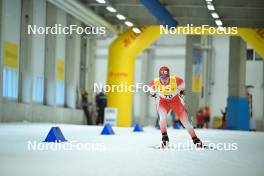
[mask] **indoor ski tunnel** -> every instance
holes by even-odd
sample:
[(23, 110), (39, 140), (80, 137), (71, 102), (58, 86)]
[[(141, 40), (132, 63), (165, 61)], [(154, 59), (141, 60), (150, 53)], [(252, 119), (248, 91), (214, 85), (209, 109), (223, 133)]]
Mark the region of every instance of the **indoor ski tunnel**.
[(0, 176), (33, 175), (47, 176), (68, 175), (85, 175), (106, 176), (136, 175), (141, 176), (148, 175), (221, 176), (260, 176), (264, 174), (263, 164), (264, 132), (264, 0), (89, 0), (0, 0)]

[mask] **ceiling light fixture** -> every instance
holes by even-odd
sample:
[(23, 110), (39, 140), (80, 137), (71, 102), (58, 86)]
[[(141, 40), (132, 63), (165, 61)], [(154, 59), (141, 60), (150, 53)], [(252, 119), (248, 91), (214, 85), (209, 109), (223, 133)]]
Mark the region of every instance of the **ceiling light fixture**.
[(215, 20), (215, 22), (218, 26), (222, 26), (223, 24), (221, 20)]
[(214, 5), (210, 3), (208, 3), (207, 6), (208, 10), (212, 10), (211, 11), (215, 10)]
[(128, 27), (132, 27), (133, 25), (133, 23), (129, 21), (125, 21), (125, 23)]
[(212, 12), (211, 14), (213, 18), (219, 18), (219, 16), (216, 12)]
[(141, 33), (140, 29), (136, 28), (131, 29), (134, 30), (132, 31), (138, 34)]
[(106, 9), (110, 12), (115, 13), (116, 11), (116, 9), (110, 6), (106, 7)]
[(117, 14), (116, 17), (120, 20), (125, 20), (126, 19), (123, 15), (119, 14)]
[(104, 0), (96, 0), (97, 2), (101, 4), (105, 4), (107, 2)]

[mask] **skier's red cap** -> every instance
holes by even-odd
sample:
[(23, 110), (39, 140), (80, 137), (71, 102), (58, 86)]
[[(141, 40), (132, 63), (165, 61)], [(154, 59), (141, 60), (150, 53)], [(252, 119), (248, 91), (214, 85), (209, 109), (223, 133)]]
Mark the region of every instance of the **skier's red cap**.
[(160, 79), (166, 79), (170, 76), (169, 69), (168, 67), (164, 66), (162, 66), (159, 71), (159, 75)]

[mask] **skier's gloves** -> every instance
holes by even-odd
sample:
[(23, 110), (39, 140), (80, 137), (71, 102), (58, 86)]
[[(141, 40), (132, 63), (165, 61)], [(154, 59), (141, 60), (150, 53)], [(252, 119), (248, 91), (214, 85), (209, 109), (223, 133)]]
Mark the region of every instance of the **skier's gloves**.
[(153, 96), (151, 97), (157, 98), (157, 97), (156, 93), (150, 95)]
[(185, 95), (185, 91), (183, 90), (181, 90), (180, 93), (180, 95)]

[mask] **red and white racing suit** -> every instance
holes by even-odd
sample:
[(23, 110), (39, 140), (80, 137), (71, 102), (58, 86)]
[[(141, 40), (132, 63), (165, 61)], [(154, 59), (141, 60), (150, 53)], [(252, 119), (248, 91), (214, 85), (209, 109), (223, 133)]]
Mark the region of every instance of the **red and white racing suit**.
[(149, 85), (151, 89), (150, 93), (153, 95), (156, 93), (159, 97), (160, 98), (158, 103), (157, 104), (157, 110), (159, 114), (160, 120), (159, 122), (161, 133), (167, 132), (166, 117), (169, 111), (172, 110), (176, 113), (177, 116), (192, 138), (196, 137), (195, 131), (194, 130), (188, 119), (187, 113), (184, 107), (184, 105), (182, 101), (179, 96), (180, 92), (185, 90), (184, 83), (183, 79), (180, 78), (175, 76), (170, 76), (168, 85), (164, 85), (161, 83), (159, 78), (157, 78), (151, 81)]

